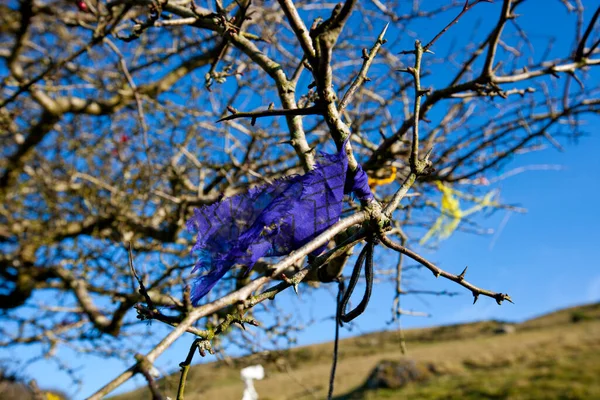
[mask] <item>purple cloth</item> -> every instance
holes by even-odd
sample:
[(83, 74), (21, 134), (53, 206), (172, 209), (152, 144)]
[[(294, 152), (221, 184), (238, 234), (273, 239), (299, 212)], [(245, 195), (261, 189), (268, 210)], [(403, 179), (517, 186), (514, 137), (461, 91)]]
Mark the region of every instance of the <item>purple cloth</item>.
[[(192, 250), (200, 257), (192, 273), (199, 269), (208, 272), (197, 279), (191, 294), (192, 303), (196, 305), (235, 264), (245, 265), (249, 271), (261, 257), (286, 255), (307, 243), (338, 221), (342, 211), (343, 196), (352, 192), (362, 201), (368, 201), (374, 198), (368, 185), (368, 177), (360, 166), (355, 173), (347, 176), (348, 160), (343, 147), (337, 154), (320, 154), (315, 169), (303, 175), (286, 177), (271, 184), (253, 188), (246, 193), (224, 199), (214, 204), (194, 209), (194, 214), (187, 223), (188, 230), (198, 233), (197, 241)], [(325, 250), (324, 246), (313, 253), (318, 254)]]

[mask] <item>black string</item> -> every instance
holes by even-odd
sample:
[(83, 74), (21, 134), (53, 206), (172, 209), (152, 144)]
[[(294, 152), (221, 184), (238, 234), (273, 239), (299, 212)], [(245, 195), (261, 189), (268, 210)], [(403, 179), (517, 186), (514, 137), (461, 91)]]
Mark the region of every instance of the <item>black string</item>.
[[(336, 302), (335, 333), (333, 358), (329, 384), (328, 400), (332, 400), (338, 355), (339, 337), (339, 330), (340, 326), (353, 320), (364, 312), (368, 304), (372, 292), (373, 278), (373, 254), (376, 241), (370, 234), (365, 246), (360, 253), (354, 267), (347, 290), (345, 290), (343, 280), (339, 279), (338, 292)], [(365, 272), (366, 286), (362, 301), (354, 309), (347, 313), (344, 312), (352, 294), (358, 281), (363, 264), (365, 265)]]
[[(363, 313), (367, 306), (372, 292), (373, 276), (373, 256), (374, 242), (372, 238), (369, 238), (365, 246), (360, 253), (353, 270), (348, 287), (348, 288), (344, 294), (342, 301), (340, 319), (343, 322), (348, 323)], [(363, 264), (365, 264), (365, 273), (366, 285), (365, 292), (361, 301), (355, 308), (347, 313), (344, 312), (351, 297), (358, 281)]]
[(334, 387), (334, 383), (336, 371), (338, 355), (339, 335), (339, 329), (341, 325), (340, 317), (341, 315), (341, 302), (344, 291), (344, 283), (342, 279), (340, 279), (338, 285), (338, 293), (336, 301), (335, 331), (333, 358), (329, 384), (328, 400), (332, 399)]

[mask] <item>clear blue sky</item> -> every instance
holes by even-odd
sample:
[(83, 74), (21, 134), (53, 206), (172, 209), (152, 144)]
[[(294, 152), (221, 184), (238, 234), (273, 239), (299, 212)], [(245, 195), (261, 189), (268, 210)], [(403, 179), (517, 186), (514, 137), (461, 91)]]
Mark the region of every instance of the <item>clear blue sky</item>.
[[(439, 245), (439, 250), (423, 253), (443, 268), (456, 273), (469, 266), (467, 279), (483, 288), (509, 293), (516, 303), (499, 306), (492, 300), (483, 297), (473, 306), (470, 293), (457, 285), (434, 277), (428, 272), (421, 273), (416, 283), (420, 289), (459, 291), (462, 295), (453, 297), (405, 296), (402, 301), (402, 308), (431, 313), (429, 318), (403, 317), (402, 323), (405, 328), (446, 324), (485, 319), (518, 321), (559, 308), (600, 300), (600, 233), (600, 212), (598, 208), (600, 193), (600, 157), (596, 154), (600, 148), (600, 129), (592, 125), (587, 129), (591, 134), (576, 144), (566, 144), (564, 153), (551, 149), (518, 157), (505, 171), (513, 167), (538, 164), (562, 165), (564, 169), (557, 171), (531, 171), (503, 180), (500, 186), (502, 201), (513, 204), (519, 204), (529, 211), (524, 214), (511, 214), (500, 234), (493, 236), (477, 236), (458, 232)], [(62, 347), (58, 352), (75, 365), (81, 367), (77, 372), (83, 376), (83, 390), (77, 394), (69, 390), (70, 380), (52, 364), (43, 360), (34, 364), (24, 372), (37, 380), (41, 387), (54, 387), (66, 390), (77, 399), (92, 393), (117, 375), (131, 362), (104, 360), (72, 353)], [(282, 295), (278, 302), (312, 310), (310, 314), (317, 321), (298, 337), (300, 345), (333, 340), (333, 322), (329, 319), (334, 311), (334, 288), (332, 290), (304, 291), (298, 300), (291, 291)], [(358, 319), (354, 332), (341, 331), (343, 336), (369, 331), (394, 328), (388, 325), (393, 291), (391, 285), (377, 285), (367, 312)], [(547, 26), (559, 26), (565, 10), (558, 1), (548, 1), (548, 6), (536, 11), (537, 18), (528, 19), (528, 27), (547, 32)], [(160, 358), (157, 365), (163, 371), (173, 372), (185, 356), (191, 337), (186, 336)], [(0, 350), (0, 359), (9, 357), (23, 359), (34, 353), (35, 347), (25, 347), (17, 350)], [(482, 222), (485, 227), (498, 229), (507, 215), (500, 212)], [(139, 378), (121, 387), (119, 391), (128, 390), (144, 382)], [(557, 51), (571, 44), (569, 39), (559, 40)], [(157, 338), (164, 336), (166, 329), (156, 324)], [(455, 34), (463, 33), (460, 23), (454, 30)], [(495, 14), (499, 4), (492, 6)], [(428, 32), (423, 32), (426, 41)]]

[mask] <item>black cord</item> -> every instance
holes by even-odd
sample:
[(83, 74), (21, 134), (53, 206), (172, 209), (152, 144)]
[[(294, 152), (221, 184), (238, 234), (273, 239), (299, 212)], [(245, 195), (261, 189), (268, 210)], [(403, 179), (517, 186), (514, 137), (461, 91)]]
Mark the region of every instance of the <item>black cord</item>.
[[(373, 252), (375, 243), (371, 237), (370, 237), (359, 255), (354, 267), (348, 288), (344, 294), (342, 301), (340, 319), (343, 322), (348, 323), (363, 313), (367, 306), (372, 292), (373, 276)], [(365, 264), (365, 273), (366, 285), (365, 292), (361, 301), (355, 308), (347, 313), (344, 312), (352, 294), (358, 281), (363, 264)]]
[(335, 329), (334, 347), (332, 366), (330, 374), (328, 400), (332, 399), (334, 387), (334, 383), (336, 371), (338, 355), (339, 335), (339, 329), (341, 325), (340, 317), (341, 315), (341, 310), (342, 298), (344, 291), (344, 282), (340, 278), (338, 285), (338, 293), (336, 301)]
[[(332, 400), (334, 385), (338, 356), (339, 338), (339, 329), (343, 324), (351, 321), (363, 313), (367, 306), (372, 292), (373, 278), (373, 257), (374, 247), (377, 242), (373, 236), (369, 235), (365, 246), (360, 253), (354, 267), (347, 290), (345, 290), (343, 280), (339, 279), (338, 292), (336, 302), (335, 333), (333, 357), (329, 383), (328, 400)], [(363, 264), (365, 265), (365, 270), (366, 286), (362, 301), (354, 309), (347, 313), (344, 312), (352, 294), (358, 281)]]

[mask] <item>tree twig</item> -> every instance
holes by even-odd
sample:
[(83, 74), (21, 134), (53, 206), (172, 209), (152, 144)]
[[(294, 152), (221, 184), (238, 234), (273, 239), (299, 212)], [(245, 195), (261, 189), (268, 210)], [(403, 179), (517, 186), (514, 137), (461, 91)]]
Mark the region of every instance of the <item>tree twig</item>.
[(392, 241), (384, 234), (379, 234), (378, 236), (382, 243), (388, 247), (405, 255), (418, 262), (430, 270), (436, 278), (440, 276), (455, 282), (468, 289), (471, 291), (474, 297), (474, 304), (477, 300), (480, 294), (495, 299), (499, 306), (504, 300), (514, 303), (508, 294), (498, 293), (483, 289), (480, 288), (468, 282), (464, 279), (467, 269), (466, 267), (461, 274), (456, 275), (446, 272), (429, 261), (411, 250)]
[(249, 112), (236, 112), (218, 120), (215, 122), (221, 122), (228, 121), (240, 118), (251, 118), (253, 126), (257, 118), (280, 116), (295, 116), (318, 115), (322, 115), (324, 110), (319, 106), (310, 106), (312, 107), (288, 109), (279, 109), (261, 110)]
[(352, 83), (342, 98), (337, 108), (341, 111), (346, 108), (346, 107), (359, 87), (366, 81), (368, 81), (367, 73), (377, 53), (381, 47), (386, 42), (384, 37), (389, 25), (389, 23), (385, 25), (385, 26), (378, 37), (374, 45), (367, 54), (365, 48), (363, 55), (363, 63), (358, 75)]

